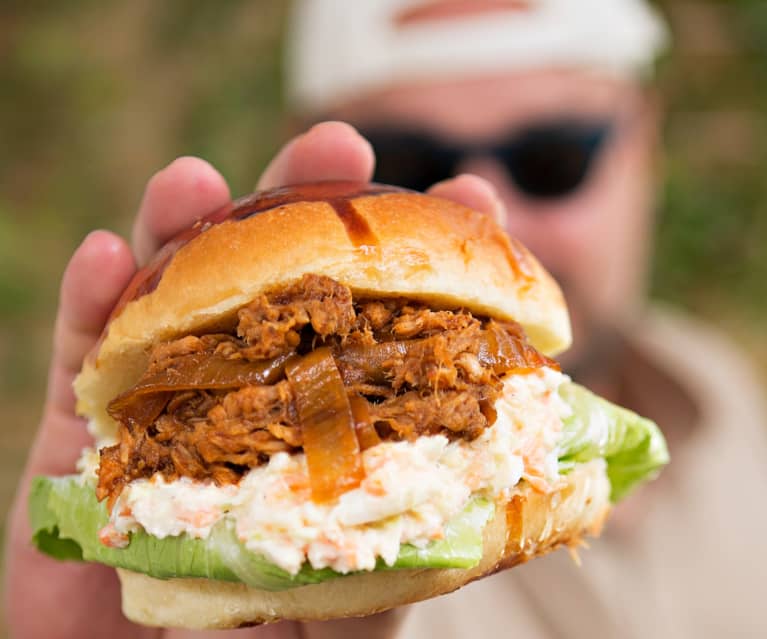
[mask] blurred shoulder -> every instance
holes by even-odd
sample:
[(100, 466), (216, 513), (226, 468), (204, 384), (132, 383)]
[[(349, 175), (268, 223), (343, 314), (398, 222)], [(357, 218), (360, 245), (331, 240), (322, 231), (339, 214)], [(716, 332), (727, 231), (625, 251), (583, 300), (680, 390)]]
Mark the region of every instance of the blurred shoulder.
[(753, 359), (720, 327), (669, 305), (655, 303), (648, 307), (641, 321), (628, 337), (633, 347), (639, 350), (657, 366), (674, 379), (692, 396), (704, 414), (711, 418), (725, 414), (731, 417), (735, 414), (748, 417), (749, 422), (765, 425), (767, 418), (767, 405), (764, 400), (764, 381), (760, 377)]

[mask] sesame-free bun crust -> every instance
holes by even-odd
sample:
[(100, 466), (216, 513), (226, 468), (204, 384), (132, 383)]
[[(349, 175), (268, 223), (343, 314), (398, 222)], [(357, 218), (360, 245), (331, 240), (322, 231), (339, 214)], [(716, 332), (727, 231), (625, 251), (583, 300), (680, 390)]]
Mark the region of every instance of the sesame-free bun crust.
[(379, 571), (340, 578), (319, 584), (276, 592), (254, 589), (243, 584), (202, 579), (171, 579), (163, 581), (145, 575), (118, 569), (122, 587), (123, 613), (132, 621), (151, 626), (197, 628), (233, 628), (288, 619), (305, 621), (364, 616), (451, 592), (477, 579), (547, 553), (563, 545), (577, 547), (584, 535), (598, 535), (609, 510), (609, 485), (603, 460), (596, 460), (576, 468), (566, 479), (565, 486), (545, 496), (525, 486), (520, 488), (508, 503), (499, 505), (494, 518), (485, 528), (483, 559), (471, 570), (437, 569)]
[(257, 194), (234, 203), (227, 217), (197, 225), (202, 231), (177, 249), (172, 243), (161, 257), (164, 270), (158, 270), (156, 287), (128, 302), (114, 314), (98, 347), (87, 360), (75, 383), (79, 412), (91, 419), (91, 427), (97, 437), (113, 437), (116, 426), (104, 411), (108, 402), (135, 383), (147, 365), (147, 350), (152, 344), (220, 324), (258, 295), (291, 284), (308, 272), (328, 276), (350, 287), (355, 295), (374, 297), (404, 296), (444, 307), (464, 307), (478, 314), (517, 321), (524, 327), (533, 346), (551, 356), (570, 346), (569, 318), (559, 287), (528, 251), (502, 231), (490, 217), (449, 201), (411, 192), (347, 183), (332, 183), (288, 188), (276, 193)]

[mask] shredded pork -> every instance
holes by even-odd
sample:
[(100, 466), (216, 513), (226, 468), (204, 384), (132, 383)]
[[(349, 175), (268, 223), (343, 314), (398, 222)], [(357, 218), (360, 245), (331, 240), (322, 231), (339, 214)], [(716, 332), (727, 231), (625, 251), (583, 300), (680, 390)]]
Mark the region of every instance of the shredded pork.
[[(479, 334), (489, 329), (522, 334), (515, 324), (503, 325), (479, 318), (464, 310), (434, 310), (423, 304), (401, 299), (354, 300), (349, 289), (328, 277), (308, 275), (295, 285), (276, 294), (261, 296), (238, 312), (238, 324), (232, 334), (191, 335), (155, 346), (150, 354), (147, 374), (173, 370), (182, 357), (195, 354), (256, 362), (294, 352), (301, 354), (321, 345), (332, 348), (348, 394), (365, 398), (376, 431), (383, 440), (411, 440), (421, 435), (442, 433), (453, 439), (474, 439), (496, 419), (492, 407), (500, 391), (499, 376), (478, 360)], [(291, 386), (284, 376), (277, 383), (248, 385), (232, 390), (194, 389), (170, 393), (160, 415), (147, 428), (128, 422), (120, 424), (119, 444), (101, 450), (97, 497), (114, 500), (128, 481), (160, 472), (168, 480), (181, 476), (212, 480), (220, 484), (237, 482), (248, 469), (266, 462), (275, 453), (301, 451), (302, 437)], [(345, 349), (372, 347), (395, 340), (414, 340), (411, 347), (381, 363), (382, 375), (373, 381), (353, 358), (344, 357)]]

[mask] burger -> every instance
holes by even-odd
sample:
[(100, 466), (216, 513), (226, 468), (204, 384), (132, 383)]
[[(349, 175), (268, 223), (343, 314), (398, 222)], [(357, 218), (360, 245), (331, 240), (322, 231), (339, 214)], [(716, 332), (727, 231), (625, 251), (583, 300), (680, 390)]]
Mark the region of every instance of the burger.
[(118, 568), (125, 616), (141, 624), (198, 628), (225, 628), (287, 619), (316, 620), (366, 615), (450, 592), (472, 581), (599, 533), (612, 504), (669, 461), (664, 440), (655, 424), (597, 397), (569, 380), (552, 357), (570, 345), (569, 319), (560, 289), (533, 256), (486, 216), (450, 201), (379, 185), (333, 182), (284, 188), (250, 195), (202, 220), (165, 246), (128, 286), (75, 382), (78, 412), (87, 418), (95, 444), (84, 451), (73, 476), (35, 478), (30, 499), (34, 544), (56, 558), (98, 562)]

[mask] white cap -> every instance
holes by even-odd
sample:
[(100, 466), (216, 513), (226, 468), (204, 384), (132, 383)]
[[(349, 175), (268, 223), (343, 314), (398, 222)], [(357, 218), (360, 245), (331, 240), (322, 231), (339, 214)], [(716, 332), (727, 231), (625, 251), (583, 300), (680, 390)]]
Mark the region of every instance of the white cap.
[[(583, 67), (631, 78), (651, 72), (655, 59), (668, 43), (668, 29), (659, 14), (644, 0), (296, 0), (288, 43), (287, 91), (289, 103), (300, 112), (320, 113), (350, 98), (397, 83), (432, 80), (490, 72), (547, 67)], [(441, 17), (431, 16), (429, 11), (439, 4), (450, 5)]]

